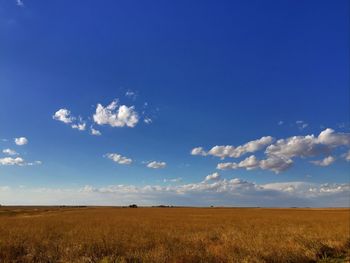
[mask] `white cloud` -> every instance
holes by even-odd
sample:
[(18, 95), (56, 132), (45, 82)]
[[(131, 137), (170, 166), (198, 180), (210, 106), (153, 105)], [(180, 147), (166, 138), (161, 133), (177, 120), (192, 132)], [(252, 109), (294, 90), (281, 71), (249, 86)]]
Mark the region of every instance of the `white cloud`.
[(16, 145), (22, 146), (27, 144), (28, 143), (28, 139), (25, 137), (18, 137), (20, 138), (15, 138), (14, 140)]
[(271, 155), (282, 156), (286, 158), (299, 157), (310, 157), (329, 153), (333, 149), (339, 146), (350, 146), (350, 134), (346, 133), (337, 133), (333, 130), (328, 128), (321, 132), (317, 138), (313, 135), (300, 136), (296, 136), (290, 137), (286, 139), (282, 139), (278, 140), (275, 144), (268, 146), (265, 152), (267, 155)]
[(283, 182), (281, 183), (272, 183), (261, 185), (261, 187), (265, 189), (269, 189), (282, 192), (286, 192), (292, 195), (295, 195), (312, 198), (319, 198), (322, 196), (329, 196), (329, 198), (332, 194), (343, 193), (347, 193), (350, 189), (350, 184), (330, 184), (328, 183), (324, 184), (320, 184), (304, 182)]
[(257, 168), (258, 166), (259, 168), (259, 162), (255, 156), (253, 155), (252, 155), (248, 157), (242, 161), (238, 164), (238, 167), (246, 168), (248, 170), (252, 170)]
[(0, 165), (8, 166), (17, 165), (25, 165), (25, 164), (24, 160), (20, 157), (13, 158), (11, 157), (6, 157), (4, 158), (0, 158)]
[(132, 163), (132, 159), (128, 158), (116, 153), (109, 153), (105, 155), (106, 157), (119, 164), (126, 165), (128, 165)]
[(279, 139), (276, 143), (271, 145), (267, 147), (265, 153), (269, 155), (283, 156), (287, 158), (296, 157), (296, 156), (301, 157), (307, 157), (314, 156), (318, 154), (326, 152), (327, 148), (322, 145), (317, 144), (314, 135), (309, 135), (305, 136), (296, 136), (285, 139)]
[(347, 153), (343, 154), (343, 158), (344, 157), (346, 161), (350, 161), (350, 149)]
[[(157, 203), (169, 203), (177, 205), (205, 205), (207, 206), (212, 204), (233, 206), (237, 205), (250, 206), (329, 206), (348, 206), (348, 192), (350, 189), (350, 184), (316, 184), (304, 182), (288, 182), (264, 184), (258, 184), (237, 178), (229, 180), (225, 179), (203, 181), (199, 183), (194, 183), (172, 186), (167, 186), (149, 185), (141, 187), (130, 185), (112, 185), (105, 187), (97, 188), (90, 186), (85, 186), (80, 192), (101, 195), (106, 195), (111, 198), (115, 197), (115, 200), (125, 200), (129, 203), (133, 202), (145, 205), (151, 205)], [(190, 204), (187, 201), (191, 200)]]
[(164, 186), (154, 185), (139, 186), (129, 185), (111, 185), (103, 187), (96, 187), (89, 185), (83, 187), (71, 188), (38, 188), (22, 187), (12, 188), (0, 186), (0, 196), (2, 204), (23, 205), (57, 205), (61, 204), (74, 205), (127, 205), (131, 203), (135, 203), (141, 205), (152, 205), (161, 204), (203, 206), (215, 205), (216, 206), (254, 206), (269, 207), (273, 206), (282, 207), (300, 206), (321, 207), (348, 207), (349, 198), (350, 184), (346, 183), (342, 184), (322, 184), (303, 182), (279, 182), (264, 184), (259, 184), (236, 178), (229, 180), (225, 179), (213, 181), (204, 181), (197, 183), (169, 185)]
[(128, 107), (124, 105), (119, 106), (116, 100), (105, 107), (100, 104), (97, 105), (96, 112), (93, 116), (94, 121), (99, 125), (103, 125), (107, 124), (113, 127), (125, 127), (123, 126), (131, 127), (135, 127), (139, 119), (138, 114), (135, 110), (134, 106)]
[(67, 124), (72, 123), (75, 119), (72, 115), (71, 117), (71, 113), (68, 109), (62, 108), (55, 112), (56, 113), (52, 116), (54, 120), (57, 120), (63, 122)]
[(206, 176), (204, 181), (206, 182), (208, 181), (212, 181), (219, 180), (220, 178), (220, 174), (216, 172), (213, 173)]
[(333, 148), (340, 146), (350, 146), (350, 133), (337, 133), (332, 129), (328, 128), (326, 129), (320, 133), (317, 139), (317, 142), (321, 144), (327, 145), (328, 147)]
[(90, 131), (91, 133), (91, 135), (100, 136), (102, 135), (100, 131), (95, 129), (91, 127)]
[(13, 156), (14, 155), (18, 155), (18, 153), (14, 150), (7, 148), (8, 149), (4, 149), (2, 152), (5, 154)]
[(191, 153), (193, 155), (200, 155), (204, 156), (206, 155), (210, 155), (222, 158), (222, 159), (225, 158), (229, 157), (234, 158), (238, 158), (243, 155), (247, 153), (252, 153), (257, 151), (272, 143), (274, 139), (270, 136), (265, 136), (261, 138), (253, 141), (251, 141), (243, 145), (235, 147), (230, 145), (222, 146), (215, 146), (207, 152), (206, 153), (202, 147), (200, 147), (194, 148)]
[(152, 161), (153, 162), (149, 162), (147, 165), (148, 168), (159, 169), (161, 169), (166, 167), (166, 162), (162, 162)]
[(233, 162), (227, 162), (223, 163), (218, 163), (216, 168), (220, 170), (238, 169), (239, 167), (237, 163)]
[(151, 119), (147, 117), (144, 119), (144, 122), (147, 124), (151, 124), (152, 123), (152, 119)]
[(74, 129), (78, 129), (80, 131), (84, 131), (86, 128), (86, 122), (81, 119), (83, 118), (79, 117), (79, 121), (76, 123), (71, 125), (72, 128)]
[(25, 165), (32, 166), (37, 165), (41, 165), (42, 163), (42, 161), (33, 161), (35, 162), (30, 162), (25, 164)]
[(297, 122), (296, 120), (296, 124), (299, 129), (302, 130), (308, 127), (309, 125), (309, 124), (302, 120), (298, 120)]
[(193, 148), (191, 152), (191, 155), (199, 155), (206, 156), (207, 154), (203, 148), (201, 147), (195, 147), (197, 148)]
[(0, 167), (1, 165), (6, 166), (12, 166), (16, 165), (21, 166), (28, 166), (39, 165), (43, 163), (40, 161), (29, 162), (25, 162), (25, 160), (23, 158), (19, 157), (13, 158), (15, 157), (7, 157), (3, 158), (0, 158)]
[(259, 164), (260, 168), (264, 170), (270, 170), (276, 173), (279, 173), (284, 171), (291, 167), (293, 164), (293, 160), (280, 156), (270, 155), (272, 156), (267, 156), (269, 157), (264, 160), (261, 160)]
[(293, 163), (294, 162), (290, 159), (276, 156), (267, 156), (269, 157), (263, 160), (259, 160), (253, 155), (248, 157), (242, 161), (238, 163), (233, 162), (221, 163), (217, 164), (217, 169), (224, 170), (233, 169), (244, 168), (247, 170), (251, 170), (259, 168), (265, 170), (270, 170), (276, 172), (274, 173), (279, 173), (288, 169)]
[(68, 109), (63, 108), (59, 110), (53, 115), (53, 119), (56, 120), (60, 121), (66, 124), (70, 124), (71, 128), (76, 129), (80, 131), (85, 131), (87, 126), (86, 121), (83, 120), (82, 117), (74, 117)]
[(316, 165), (321, 166), (328, 166), (332, 164), (336, 159), (332, 156), (328, 156), (321, 160), (311, 161), (310, 162)]
[[(341, 146), (346, 147), (350, 146), (350, 133), (337, 133), (333, 130), (328, 128), (323, 131), (316, 137), (313, 135), (299, 136), (295, 136), (284, 139), (277, 140), (274, 144), (269, 145), (265, 150), (266, 158), (262, 160), (259, 160), (253, 155), (238, 163), (234, 162), (219, 163), (216, 168), (222, 170), (244, 168), (248, 170), (259, 168), (265, 170), (270, 170), (278, 173), (286, 170), (293, 165), (293, 158), (301, 158), (314, 157), (320, 155), (331, 153), (334, 149)], [(311, 161), (313, 164), (321, 166), (327, 166), (331, 164), (335, 161), (335, 157), (329, 156), (324, 159), (316, 161)], [(225, 156), (230, 155), (236, 149), (229, 149), (228, 146), (220, 152), (219, 156)]]
[(137, 93), (133, 91), (129, 90), (125, 93), (125, 96), (133, 99), (136, 99)]

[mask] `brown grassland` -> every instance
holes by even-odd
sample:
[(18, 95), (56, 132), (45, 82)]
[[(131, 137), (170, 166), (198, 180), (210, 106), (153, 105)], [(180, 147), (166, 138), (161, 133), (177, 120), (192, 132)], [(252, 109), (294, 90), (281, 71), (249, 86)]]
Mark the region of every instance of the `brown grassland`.
[(57, 207), (0, 207), (0, 262), (198, 262), (349, 262), (350, 239), (349, 235), (350, 209), (274, 209), (252, 208), (137, 208), (97, 207), (76, 208), (68, 207), (61, 208)]

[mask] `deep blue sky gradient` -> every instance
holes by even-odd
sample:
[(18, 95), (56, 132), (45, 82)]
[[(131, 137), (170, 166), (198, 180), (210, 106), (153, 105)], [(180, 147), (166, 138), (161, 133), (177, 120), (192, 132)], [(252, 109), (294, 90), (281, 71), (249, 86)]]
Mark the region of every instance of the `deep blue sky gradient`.
[[(43, 165), (28, 167), (0, 167), (0, 182), (4, 185), (51, 186), (73, 186), (89, 184), (100, 186), (111, 184), (162, 184), (164, 178), (182, 177), (185, 183), (202, 180), (207, 174), (214, 172), (218, 158), (203, 158), (189, 154), (192, 147), (203, 146), (208, 149), (215, 145), (237, 145), (268, 135), (278, 138), (284, 138), (295, 135), (317, 134), (326, 127), (345, 132), (338, 125), (349, 120), (349, 2), (344, 0), (336, 1), (94, 1), (24, 1), (24, 7), (17, 6), (16, 1), (0, 0), (0, 137), (11, 141), (0, 143), (1, 148), (14, 148), (27, 159), (43, 161)], [(73, 114), (91, 118), (97, 103), (107, 104), (117, 97), (121, 103), (134, 106), (141, 113), (145, 102), (149, 104), (145, 112), (154, 120), (150, 126), (141, 122), (134, 128), (98, 127), (104, 135), (96, 137), (80, 132), (52, 119), (54, 112), (61, 108), (69, 108)], [(268, 171), (250, 171), (238, 170), (222, 172), (225, 177), (234, 176), (261, 183), (279, 181), (348, 182), (348, 163), (340, 160), (330, 167), (317, 167), (298, 159), (291, 169), (278, 175)], [(117, 152), (132, 158), (135, 163), (131, 166), (118, 165), (103, 157), (106, 152)], [(147, 169), (141, 162), (150, 160), (167, 161), (168, 167), (162, 170)], [(29, 144), (22, 147), (13, 146), (12, 137), (27, 136)], [(310, 126), (301, 131), (294, 125), (298, 119), (308, 122)], [(137, 98), (133, 100), (124, 96), (127, 90), (137, 91)], [(281, 119), (285, 125), (277, 124)]]

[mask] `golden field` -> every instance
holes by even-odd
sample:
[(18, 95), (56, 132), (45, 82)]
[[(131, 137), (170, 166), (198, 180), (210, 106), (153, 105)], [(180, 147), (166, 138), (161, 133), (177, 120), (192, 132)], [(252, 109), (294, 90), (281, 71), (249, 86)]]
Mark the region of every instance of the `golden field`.
[(82, 207), (78, 208), (66, 207), (0, 207), (0, 262), (198, 262), (349, 262), (350, 239), (349, 235), (350, 209), (274, 209), (252, 208), (128, 208), (106, 207)]

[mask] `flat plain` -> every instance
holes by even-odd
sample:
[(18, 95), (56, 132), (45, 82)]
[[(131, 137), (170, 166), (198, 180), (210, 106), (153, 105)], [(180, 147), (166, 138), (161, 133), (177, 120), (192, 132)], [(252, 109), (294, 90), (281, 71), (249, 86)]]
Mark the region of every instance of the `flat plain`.
[(288, 209), (246, 208), (191, 208), (171, 207), (137, 208), (105, 207), (0, 207), (0, 262), (171, 262), (349, 262), (350, 238), (350, 209), (306, 209), (292, 208)]

